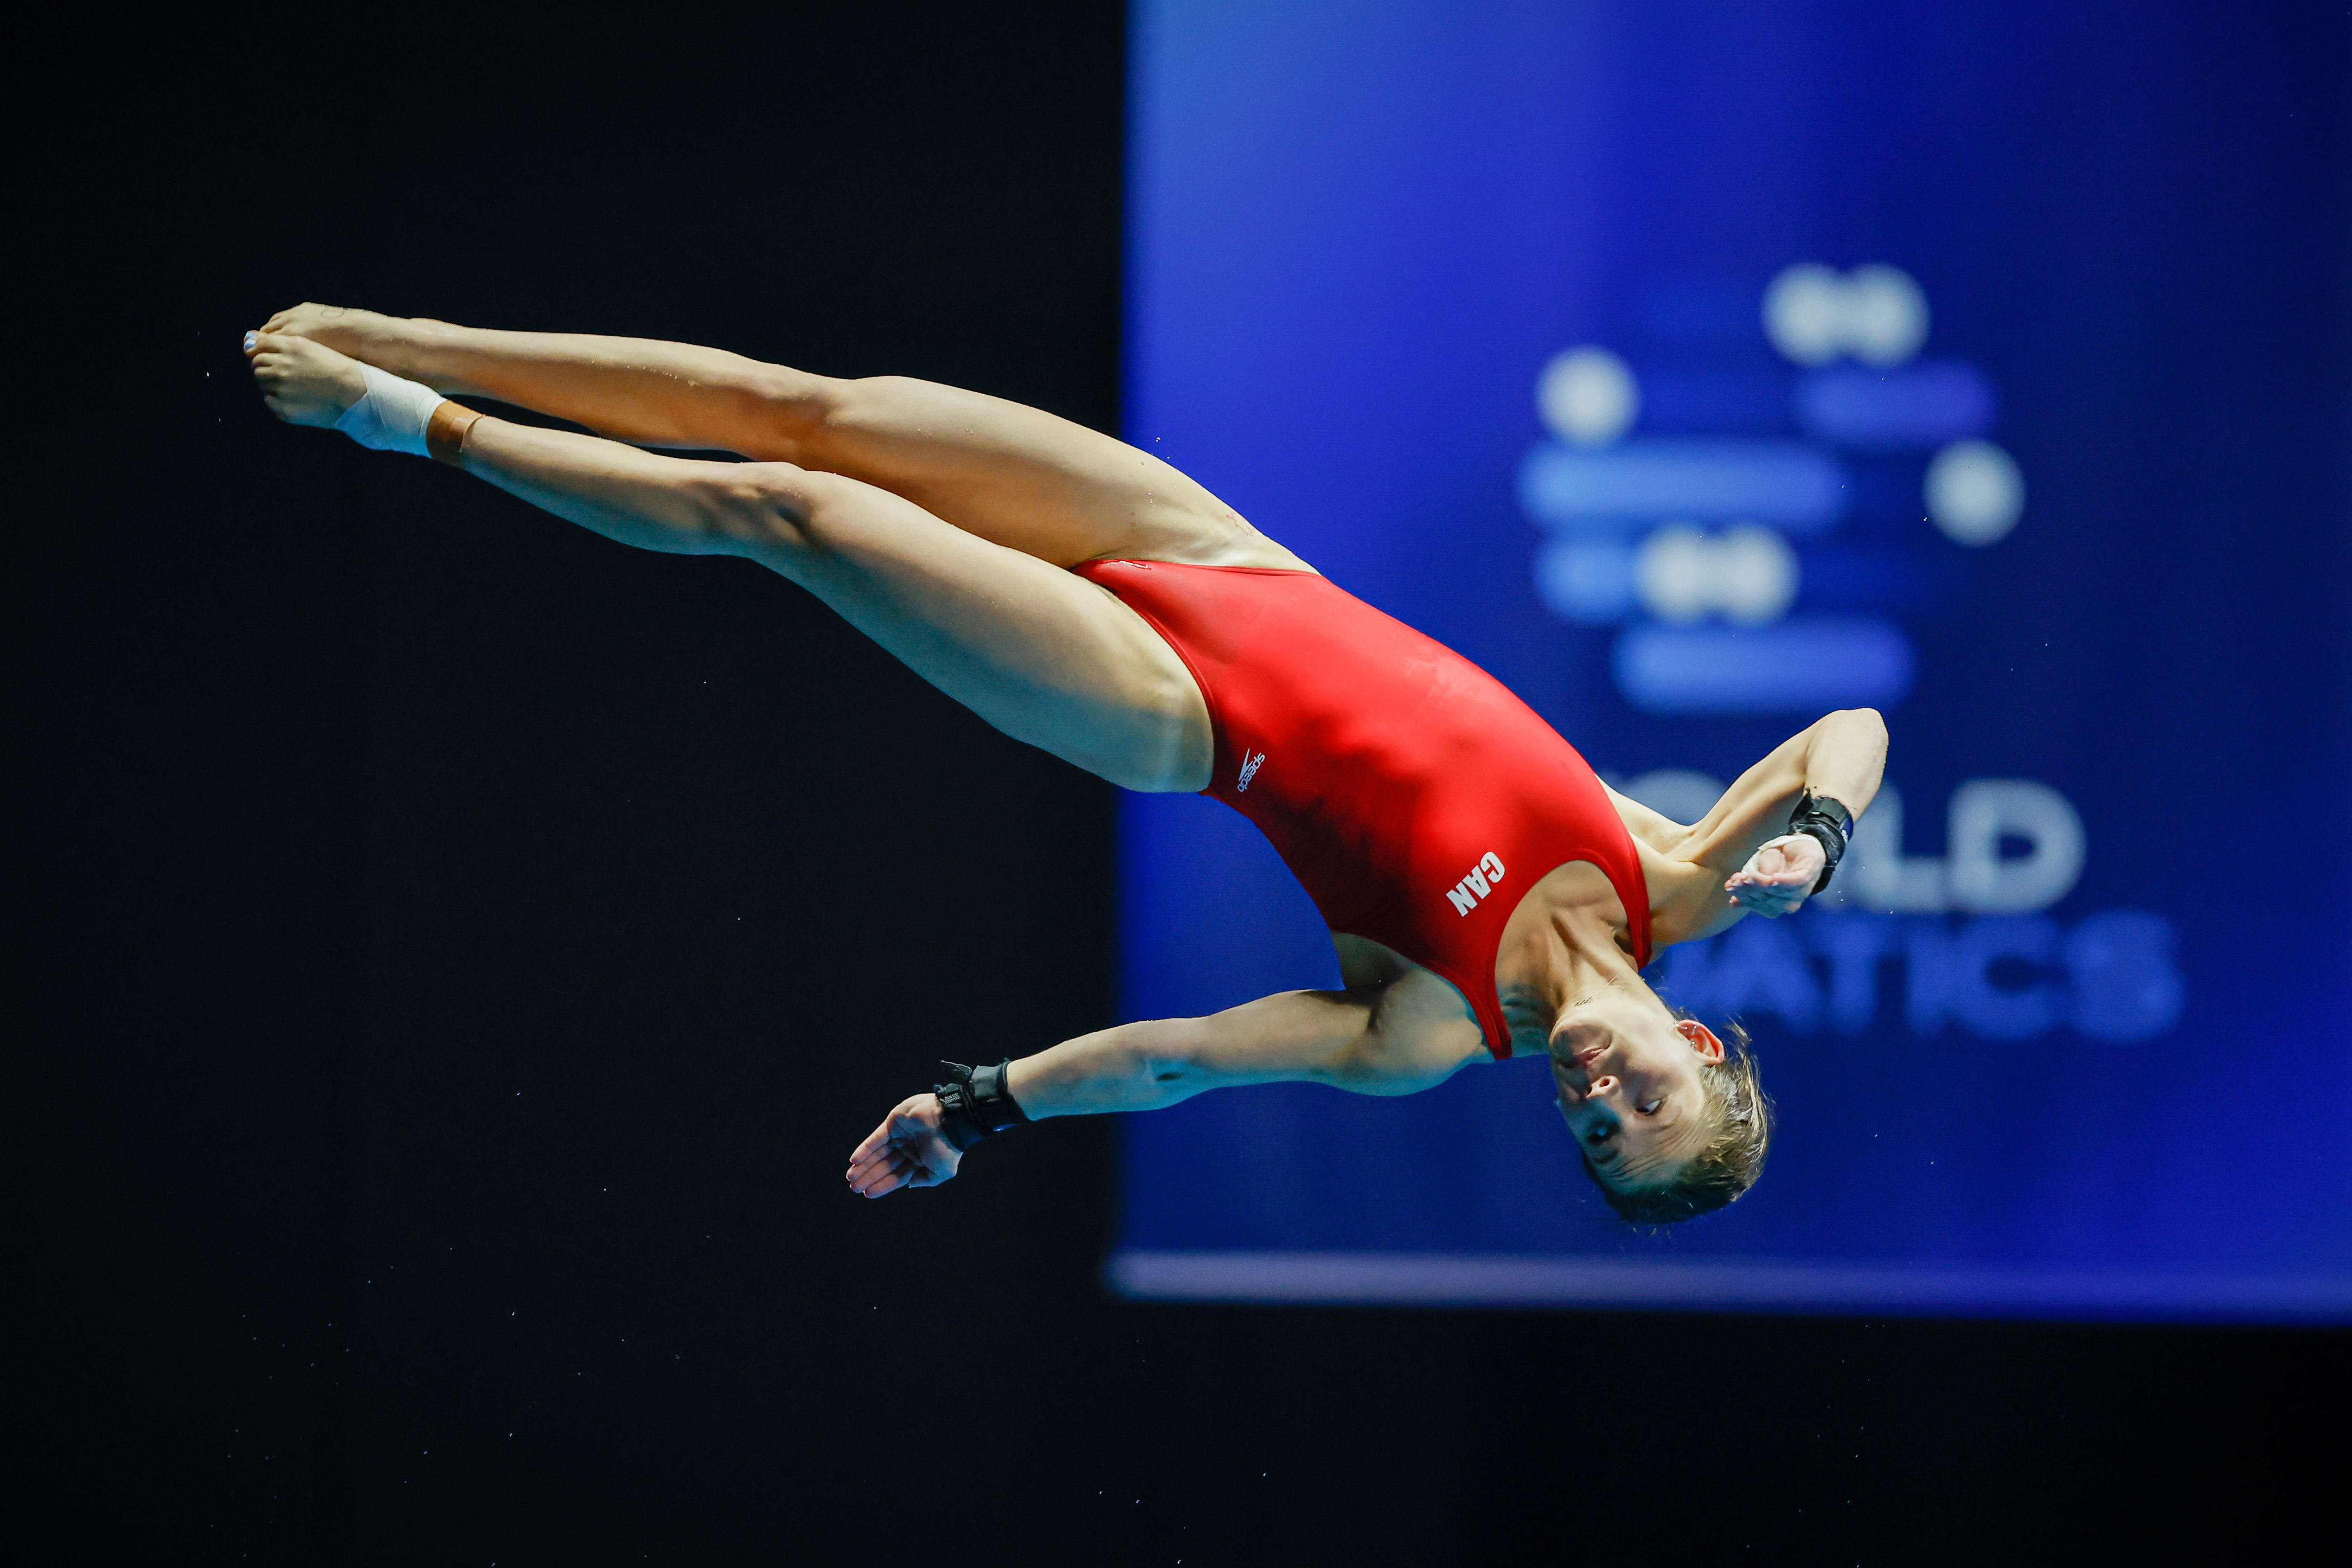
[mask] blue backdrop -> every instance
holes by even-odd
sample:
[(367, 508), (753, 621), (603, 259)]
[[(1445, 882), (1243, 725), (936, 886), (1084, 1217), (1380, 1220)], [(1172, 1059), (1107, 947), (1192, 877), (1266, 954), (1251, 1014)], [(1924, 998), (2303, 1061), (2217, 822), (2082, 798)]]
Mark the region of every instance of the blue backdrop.
[[(1148, 0), (1134, 14), (1128, 428), (1357, 594), (1457, 647), (1517, 689), (1617, 785), (1685, 821), (1745, 765), (1827, 708), (1867, 701), (1890, 718), (1889, 787), (1825, 904), (1672, 952), (1653, 973), (1674, 999), (1754, 1030), (1783, 1127), (1763, 1182), (1735, 1207), (1659, 1238), (1625, 1233), (1587, 1189), (1538, 1061), (1470, 1070), (1426, 1095), (1381, 1102), (1305, 1086), (1220, 1092), (1127, 1122), (1118, 1289), (1163, 1297), (1598, 1303), (2140, 1316), (2352, 1317), (2352, 806), (2347, 144), (2341, 19), (2277, 8), (2057, 4), (1278, 5)], [(1314, 909), (1252, 827), (1205, 800), (1129, 797), (1122, 821), (1124, 1004), (1129, 1017), (1195, 1013), (1337, 978)]]

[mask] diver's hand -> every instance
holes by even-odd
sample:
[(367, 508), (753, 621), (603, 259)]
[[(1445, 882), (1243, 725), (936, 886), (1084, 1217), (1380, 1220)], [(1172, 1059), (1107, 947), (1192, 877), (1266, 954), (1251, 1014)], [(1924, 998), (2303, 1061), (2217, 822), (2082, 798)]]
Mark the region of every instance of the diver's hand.
[(954, 1176), (962, 1156), (940, 1132), (942, 1108), (937, 1095), (927, 1092), (902, 1102), (881, 1124), (859, 1145), (851, 1156), (846, 1177), (852, 1191), (871, 1199), (904, 1187), (935, 1186)]
[(1732, 904), (1771, 918), (1796, 910), (1810, 894), (1826, 864), (1826, 851), (1811, 835), (1799, 833), (1773, 839), (1760, 848), (1743, 869), (1724, 884)]

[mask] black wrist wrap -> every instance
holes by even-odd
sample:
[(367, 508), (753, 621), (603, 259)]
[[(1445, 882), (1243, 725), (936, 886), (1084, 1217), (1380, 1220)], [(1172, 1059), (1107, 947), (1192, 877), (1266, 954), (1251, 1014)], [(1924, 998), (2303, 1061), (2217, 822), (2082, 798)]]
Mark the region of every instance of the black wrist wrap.
[(972, 1068), (948, 1061), (941, 1063), (950, 1077), (933, 1090), (942, 1104), (941, 1133), (961, 1154), (992, 1134), (1031, 1121), (1012, 1095), (1005, 1082), (1009, 1057), (996, 1064)]
[(1822, 845), (1826, 855), (1825, 866), (1811, 893), (1817, 894), (1826, 889), (1847, 847), (1853, 823), (1853, 813), (1833, 799), (1808, 792), (1801, 799), (1789, 821), (1789, 831), (1812, 837)]

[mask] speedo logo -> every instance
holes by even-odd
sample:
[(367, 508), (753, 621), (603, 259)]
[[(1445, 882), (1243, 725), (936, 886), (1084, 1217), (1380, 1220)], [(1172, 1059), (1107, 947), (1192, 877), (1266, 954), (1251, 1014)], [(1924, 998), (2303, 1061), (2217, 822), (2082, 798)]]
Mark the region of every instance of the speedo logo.
[(1245, 747), (1245, 757), (1239, 768), (1236, 787), (1237, 792), (1246, 792), (1253, 779), (1265, 760), (1265, 755), (1262, 750), (1253, 755), (1248, 753)]
[(1446, 891), (1446, 895), (1459, 915), (1468, 916), (1504, 878), (1506, 867), (1497, 855), (1488, 851), (1459, 883)]

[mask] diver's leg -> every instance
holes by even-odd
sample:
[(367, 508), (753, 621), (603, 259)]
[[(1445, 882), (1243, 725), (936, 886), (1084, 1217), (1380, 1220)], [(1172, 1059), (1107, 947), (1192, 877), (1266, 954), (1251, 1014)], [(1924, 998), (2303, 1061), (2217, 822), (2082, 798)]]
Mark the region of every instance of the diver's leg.
[(961, 528), (1061, 567), (1108, 557), (1304, 569), (1306, 563), (1264, 536), (1196, 482), (1161, 460), (1108, 435), (1024, 404), (911, 378), (834, 379), (700, 347), (635, 339), (487, 330), (307, 304), (277, 315), (263, 330), (307, 337), (446, 393), (486, 396), (556, 415), (635, 444), (727, 450), (857, 478), (903, 496)]
[(794, 400), (797, 381), (820, 381), (720, 350), (653, 340), (479, 329), (431, 319), (394, 318), (362, 309), (306, 304), (278, 312), (261, 329), (266, 334), (303, 337), (447, 394), (487, 397), (571, 420), (613, 438), (646, 446), (730, 451), (758, 458), (790, 458), (778, 446), (775, 409)]
[[(1034, 558), (951, 527), (903, 497), (855, 479), (786, 464), (709, 462), (660, 455), (607, 439), (478, 417), (464, 435), (462, 467), (550, 511), (629, 544), (671, 552), (744, 554), (800, 583), (931, 683), (1002, 730), (1122, 786), (1140, 790), (1197, 790), (1208, 781), (1213, 746), (1206, 706), (1182, 661), (1142, 619), (1103, 589)], [(276, 413), (296, 423), (331, 424), (366, 391), (356, 362), (312, 340), (263, 334), (254, 348), (255, 371)]]

